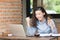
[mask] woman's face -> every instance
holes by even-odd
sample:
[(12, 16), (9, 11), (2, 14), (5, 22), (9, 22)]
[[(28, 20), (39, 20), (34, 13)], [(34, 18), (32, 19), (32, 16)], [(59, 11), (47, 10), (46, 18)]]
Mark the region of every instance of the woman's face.
[(36, 17), (38, 20), (42, 20), (44, 17), (45, 13), (41, 12), (43, 11), (38, 10), (36, 11), (35, 12)]

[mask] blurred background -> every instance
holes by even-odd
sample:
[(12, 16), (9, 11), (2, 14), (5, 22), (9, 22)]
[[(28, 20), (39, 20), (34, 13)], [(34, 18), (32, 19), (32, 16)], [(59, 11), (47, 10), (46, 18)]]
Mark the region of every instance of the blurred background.
[[(7, 26), (7, 24), (14, 24), (14, 25), (17, 24), (17, 25), (20, 25), (20, 24), (23, 25), (24, 28), (26, 28), (26, 20), (25, 19), (26, 17), (32, 17), (33, 11), (35, 7), (40, 6), (44, 7), (49, 16), (52, 16), (52, 19), (54, 19), (55, 22), (56, 24), (56, 26), (58, 30), (58, 33), (60, 33), (60, 0), (0, 0), (0, 30), (3, 30), (3, 31), (0, 31), (0, 34), (1, 34), (1, 32), (3, 32), (7, 34), (11, 32), (9, 32), (9, 26)], [(13, 26), (12, 26), (13, 27)], [(16, 27), (16, 26), (15, 26)], [(20, 26), (19, 26), (20, 27)], [(5, 30), (5, 31), (4, 31)], [(14, 30), (15, 31), (15, 30)], [(18, 31), (19, 31), (19, 30)]]

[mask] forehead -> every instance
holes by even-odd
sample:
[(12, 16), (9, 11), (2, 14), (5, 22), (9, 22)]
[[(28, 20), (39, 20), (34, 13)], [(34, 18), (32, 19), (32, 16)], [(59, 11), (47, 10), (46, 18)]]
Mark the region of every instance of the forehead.
[(40, 13), (44, 13), (40, 10), (38, 10), (36, 11), (34, 12), (39, 14)]

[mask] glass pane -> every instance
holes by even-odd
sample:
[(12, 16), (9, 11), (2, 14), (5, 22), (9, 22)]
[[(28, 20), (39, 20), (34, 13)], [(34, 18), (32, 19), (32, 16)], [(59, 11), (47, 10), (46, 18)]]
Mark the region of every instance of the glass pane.
[(60, 14), (60, 0), (43, 0), (43, 4), (48, 14)]
[(33, 10), (32, 11), (33, 5), (33, 0), (30, 0), (30, 14), (32, 14)]

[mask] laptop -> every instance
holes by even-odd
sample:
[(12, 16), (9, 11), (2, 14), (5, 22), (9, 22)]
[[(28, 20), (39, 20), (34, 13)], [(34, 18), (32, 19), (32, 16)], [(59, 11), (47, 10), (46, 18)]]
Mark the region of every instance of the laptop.
[(13, 35), (11, 36), (17, 36), (26, 37), (25, 31), (24, 30), (23, 25), (19, 24), (8, 24), (10, 33)]

